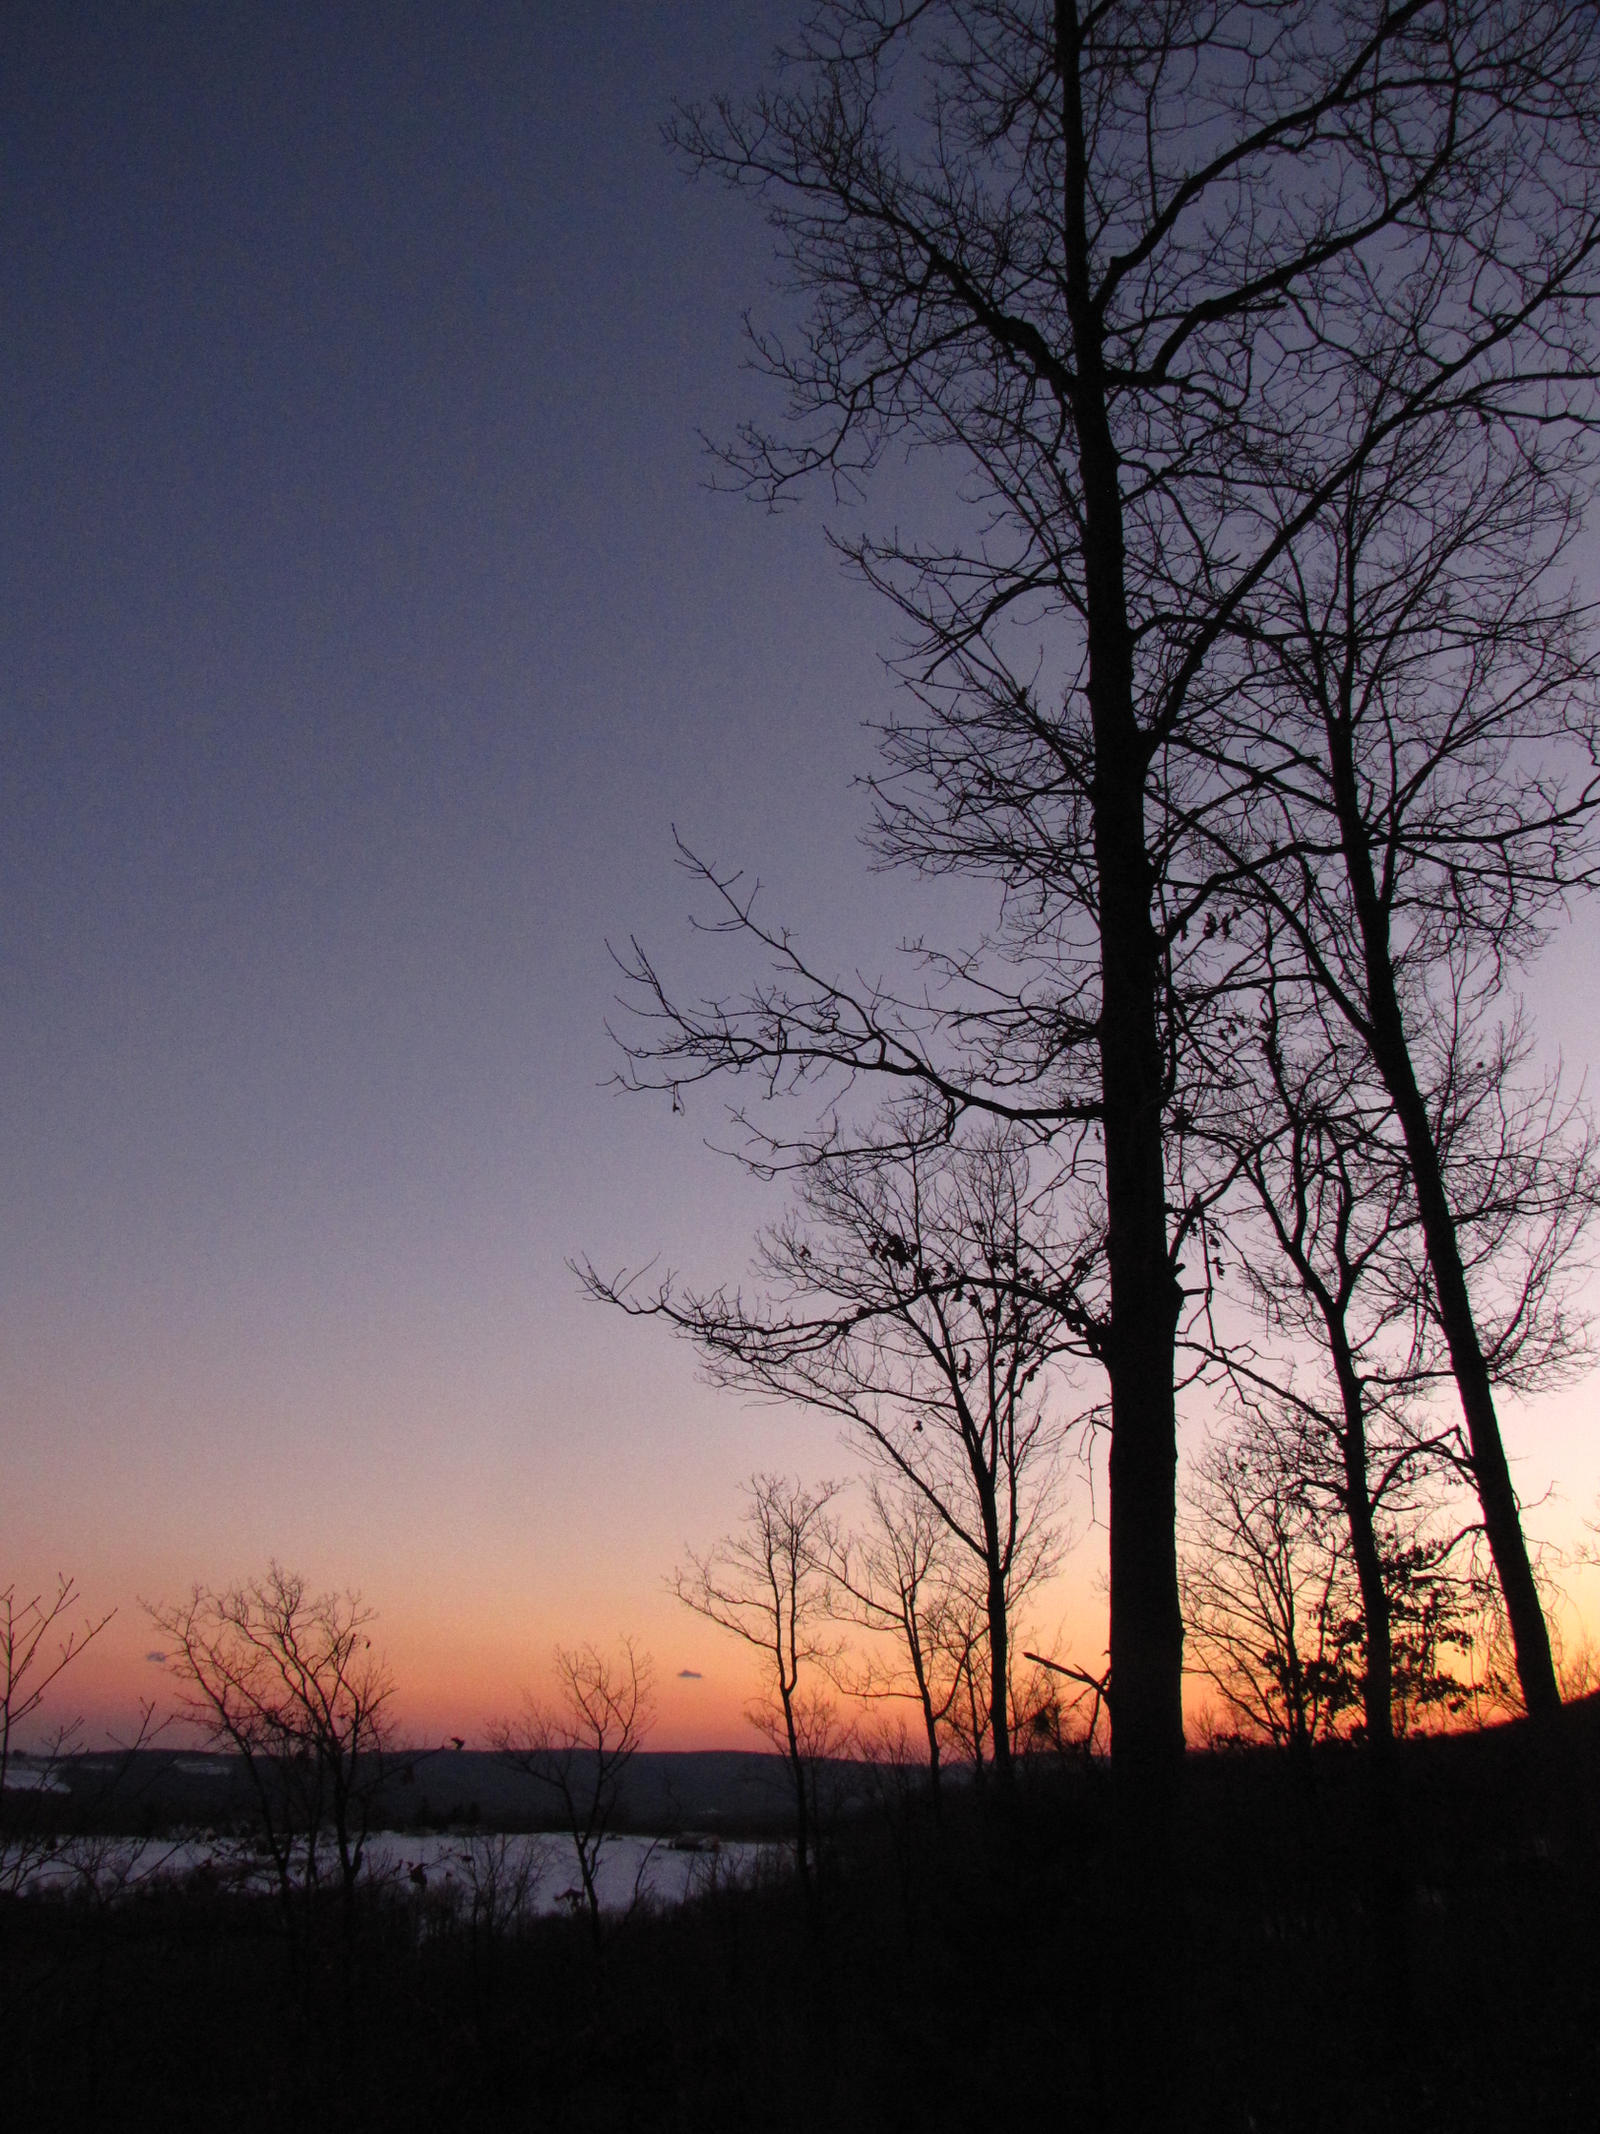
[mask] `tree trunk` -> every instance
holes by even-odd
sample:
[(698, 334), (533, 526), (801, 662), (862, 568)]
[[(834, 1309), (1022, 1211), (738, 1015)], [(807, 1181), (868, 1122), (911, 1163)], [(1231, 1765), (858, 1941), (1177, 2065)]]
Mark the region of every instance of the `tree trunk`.
[(990, 1661), (989, 1706), (992, 1760), (995, 1776), (1002, 1789), (1009, 1788), (1014, 1774), (1010, 1728), (1009, 1685), (1009, 1634), (1004, 1577), (993, 1558), (987, 1567), (986, 1607)]
[(1366, 1658), (1363, 1680), (1363, 1702), (1367, 1741), (1375, 1758), (1387, 1755), (1393, 1740), (1391, 1608), (1376, 1537), (1370, 1492), (1363, 1394), (1343, 1323), (1329, 1299), (1323, 1305), (1344, 1415), (1341, 1449), (1344, 1470), (1346, 1515), (1363, 1606)]
[(1544, 1720), (1559, 1710), (1561, 1701), (1549, 1638), (1528, 1553), (1495, 1406), (1492, 1385), (1479, 1338), (1438, 1151), (1411, 1058), (1393, 968), (1387, 914), (1378, 895), (1367, 828), (1362, 816), (1348, 721), (1328, 720), (1331, 767), (1345, 864), (1362, 941), (1372, 1055), (1400, 1124), (1412, 1172), (1420, 1219), (1439, 1310), (1466, 1424), (1474, 1477), (1489, 1546), (1506, 1605), (1522, 1692), (1530, 1717)]
[(925, 1713), (928, 1742), (930, 1799), (933, 1817), (936, 1823), (942, 1820), (942, 1759), (936, 1724), (930, 1711)]
[(1100, 320), (1091, 299), (1086, 215), (1087, 169), (1078, 70), (1078, 26), (1071, 0), (1059, 0), (1057, 20), (1067, 153), (1065, 216), (1068, 306), (1074, 340), (1072, 406), (1085, 514), (1084, 560), (1088, 645), (1088, 697), (1094, 748), (1093, 811), (1101, 958), (1100, 1050), (1111, 1326), (1106, 1360), (1111, 1384), (1110, 1510), (1110, 1639), (1113, 1766), (1128, 1774), (1144, 1812), (1166, 1821), (1182, 1753), (1182, 1625), (1177, 1573), (1175, 1343), (1179, 1296), (1168, 1248), (1162, 1117), (1163, 1068), (1157, 1017), (1159, 970), (1144, 819), (1148, 749), (1136, 720), (1119, 464), (1110, 426)]
[(1121, 2121), (1130, 2128), (1172, 2125), (1183, 2051), (1184, 1970), (1176, 1827), (1183, 1745), (1182, 1682), (1183, 1630), (1177, 1568), (1175, 1340), (1180, 1298), (1168, 1244), (1164, 1170), (1163, 1069), (1157, 1010), (1160, 967), (1144, 821), (1148, 750), (1136, 716), (1119, 463), (1111, 428), (1101, 320), (1090, 289), (1087, 159), (1080, 79), (1081, 37), (1076, 0), (1056, 0), (1056, 41), (1065, 128), (1064, 245), (1072, 352), (1070, 399), (1084, 509), (1083, 562), (1093, 763), (1092, 804), (1101, 976), (1099, 1039), (1110, 1315), (1105, 1357), (1112, 1397), (1109, 1464), (1110, 1710), (1118, 1863), (1109, 2070)]
[(796, 1855), (803, 1900), (809, 1916), (812, 1901), (811, 1840), (807, 1775), (793, 1713), (793, 1693), (785, 1686), (782, 1695), (788, 1753), (795, 1792), (796, 1820)]
[(938, 1728), (915, 1616), (913, 1603), (909, 1604), (907, 1617), (908, 1643), (927, 1743), (931, 1806), (935, 1822), (941, 1818), (941, 1755)]

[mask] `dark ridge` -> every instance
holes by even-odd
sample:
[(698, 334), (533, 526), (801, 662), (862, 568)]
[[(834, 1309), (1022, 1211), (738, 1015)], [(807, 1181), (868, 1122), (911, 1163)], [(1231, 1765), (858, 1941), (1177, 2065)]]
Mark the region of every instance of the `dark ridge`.
[[(52, 1769), (62, 1792), (30, 1798), (34, 1813), (64, 1828), (80, 1828), (87, 1813), (99, 1828), (147, 1832), (182, 1826), (221, 1826), (251, 1818), (253, 1803), (243, 1766), (233, 1754), (154, 1748), (123, 1756), (103, 1751), (64, 1756)], [(625, 1775), (617, 1827), (652, 1833), (699, 1829), (731, 1835), (765, 1835), (781, 1827), (788, 1809), (789, 1781), (781, 1758), (762, 1752), (716, 1750), (696, 1752), (640, 1752)], [(378, 1802), (378, 1820), (394, 1828), (458, 1825), (509, 1831), (558, 1827), (548, 1791), (489, 1751), (411, 1748), (392, 1753)], [(856, 1786), (862, 1767), (841, 1761), (831, 1767), (830, 1790), (846, 1793)]]

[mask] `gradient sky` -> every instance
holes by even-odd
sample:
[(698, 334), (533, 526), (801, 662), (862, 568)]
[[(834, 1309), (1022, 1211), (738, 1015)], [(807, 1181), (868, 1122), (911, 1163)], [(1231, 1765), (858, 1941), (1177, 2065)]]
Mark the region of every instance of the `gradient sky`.
[[(770, 906), (842, 964), (873, 963), (930, 913), (927, 892), (867, 875), (855, 844), (890, 623), (828, 560), (816, 510), (775, 517), (707, 491), (697, 429), (725, 435), (751, 403), (738, 319), (772, 284), (768, 235), (749, 212), (677, 175), (657, 136), (673, 100), (751, 84), (794, 8), (748, 0), (130, 6), (14, 4), (0, 20), (4, 249), (0, 929), (0, 1577), (30, 1591), (66, 1568), (118, 1619), (74, 1679), (75, 1704), (101, 1714), (161, 1688), (138, 1604), (283, 1561), (375, 1604), (412, 1728), (470, 1733), (539, 1676), (552, 1642), (636, 1631), (663, 1677), (660, 1746), (741, 1740), (739, 1660), (663, 1594), (673, 1561), (732, 1522), (739, 1476), (762, 1464), (819, 1475), (848, 1465), (826, 1423), (745, 1408), (697, 1386), (687, 1353), (580, 1301), (566, 1256), (737, 1273), (768, 1198), (704, 1151), (714, 1105), (679, 1116), (609, 1091), (610, 938), (690, 952), (670, 830), (770, 883)], [(1586, 1393), (1518, 1431), (1530, 1493), (1556, 1478), (1579, 1511), (1600, 1486)], [(1596, 1055), (1592, 945), (1568, 940), (1535, 1004), (1571, 1063)], [(1094, 1536), (1040, 1614), (1090, 1660), (1102, 1642)]]

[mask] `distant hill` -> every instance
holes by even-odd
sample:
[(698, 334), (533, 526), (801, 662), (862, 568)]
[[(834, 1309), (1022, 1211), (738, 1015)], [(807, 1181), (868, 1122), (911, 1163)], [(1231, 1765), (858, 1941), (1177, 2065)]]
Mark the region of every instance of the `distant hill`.
[[(631, 1763), (624, 1784), (620, 1817), (630, 1825), (648, 1830), (766, 1828), (787, 1816), (787, 1770), (780, 1758), (761, 1752), (707, 1751), (703, 1752), (640, 1752)], [(398, 1821), (469, 1820), (505, 1827), (555, 1821), (550, 1790), (506, 1765), (491, 1753), (451, 1750), (420, 1755), (410, 1767), (401, 1763), (385, 1790), (385, 1803)]]
[[(86, 1752), (60, 1759), (51, 1798), (63, 1821), (139, 1830), (174, 1825), (214, 1826), (250, 1816), (252, 1802), (243, 1762), (233, 1755), (148, 1748), (129, 1756)], [(760, 1833), (782, 1825), (788, 1814), (787, 1772), (781, 1758), (760, 1751), (640, 1752), (627, 1773), (620, 1818), (623, 1825), (651, 1831), (695, 1830)], [(549, 1791), (488, 1752), (453, 1749), (398, 1751), (388, 1761), (378, 1820), (395, 1827), (454, 1823), (506, 1829), (549, 1827), (558, 1821)], [(839, 1765), (836, 1780), (847, 1789), (854, 1766)]]

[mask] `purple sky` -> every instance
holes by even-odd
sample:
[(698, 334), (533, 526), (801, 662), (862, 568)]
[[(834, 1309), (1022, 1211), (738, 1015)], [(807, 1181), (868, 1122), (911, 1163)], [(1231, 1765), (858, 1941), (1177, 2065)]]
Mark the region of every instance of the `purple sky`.
[(682, 1542), (716, 1534), (750, 1465), (838, 1466), (831, 1433), (751, 1416), (695, 1386), (688, 1356), (579, 1302), (564, 1257), (674, 1258), (737, 1272), (760, 1199), (701, 1149), (713, 1108), (683, 1120), (608, 1092), (609, 937), (680, 946), (688, 900), (670, 828), (773, 882), (773, 907), (846, 954), (880, 955), (906, 922), (907, 891), (866, 881), (856, 854), (863, 719), (885, 707), (881, 620), (830, 564), (814, 516), (773, 517), (709, 491), (697, 430), (726, 433), (749, 404), (738, 317), (772, 280), (760, 222), (675, 171), (658, 138), (673, 100), (752, 81), (791, 10), (750, 5), (24, 6), (5, 10), (3, 881), (0, 1290), (4, 1572), (34, 1583), (74, 1567), (94, 1600), (123, 1607), (106, 1666), (143, 1650), (136, 1600), (242, 1574), (272, 1555), (368, 1592), (414, 1673), (524, 1679), (553, 1640), (643, 1627), (662, 1661), (705, 1669), (669, 1718), (691, 1729), (732, 1661), (660, 1598)]

